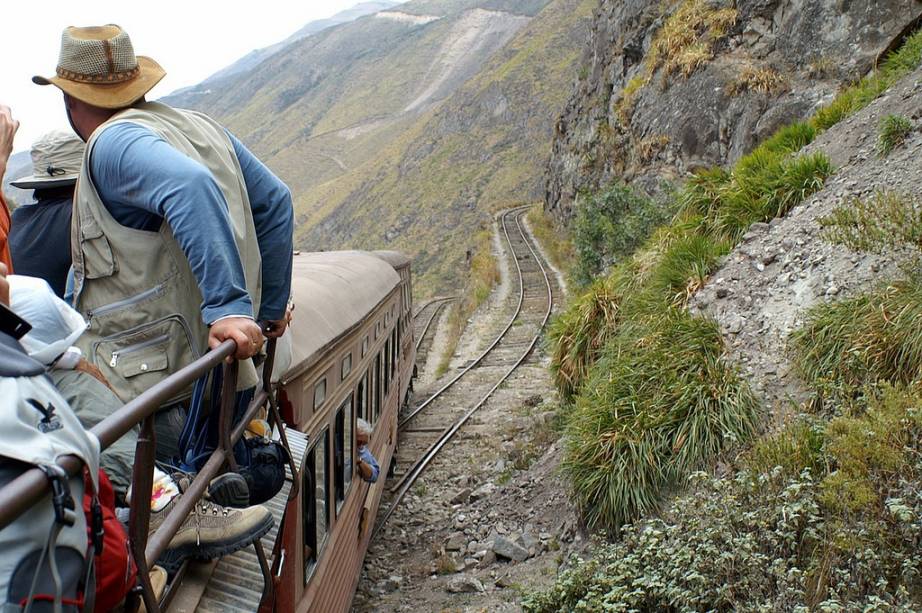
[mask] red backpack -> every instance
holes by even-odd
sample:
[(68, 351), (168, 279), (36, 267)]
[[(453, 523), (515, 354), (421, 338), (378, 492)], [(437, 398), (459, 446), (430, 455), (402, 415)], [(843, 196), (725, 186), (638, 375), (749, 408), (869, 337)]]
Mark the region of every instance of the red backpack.
[[(94, 612), (103, 613), (116, 609), (136, 583), (137, 569), (129, 551), (128, 540), (124, 527), (115, 515), (115, 496), (111, 485), (104, 471), (99, 469), (98, 513), (94, 513), (93, 497), (90, 493), (92, 489), (86, 475), (87, 485), (83, 503), (86, 519), (89, 542), (94, 544), (96, 588)], [(101, 527), (102, 532), (94, 538), (94, 526)]]

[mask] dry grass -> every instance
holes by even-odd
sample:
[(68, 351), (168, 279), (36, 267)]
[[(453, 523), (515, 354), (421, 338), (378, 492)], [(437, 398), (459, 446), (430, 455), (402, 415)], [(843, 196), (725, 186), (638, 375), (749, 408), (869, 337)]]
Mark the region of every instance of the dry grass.
[(647, 67), (651, 74), (659, 68), (663, 69), (665, 78), (678, 72), (687, 78), (698, 68), (712, 59), (716, 43), (723, 38), (736, 23), (738, 18), (738, 11), (734, 8), (715, 9), (705, 0), (686, 0), (667, 20), (654, 39), (647, 57)]
[(636, 145), (636, 151), (639, 158), (642, 163), (648, 163), (651, 161), (667, 147), (670, 142), (670, 138), (664, 134), (657, 134), (641, 139)]
[(545, 212), (541, 203), (537, 203), (527, 214), (527, 219), (532, 232), (551, 261), (558, 270), (569, 271), (574, 264), (575, 254), (574, 248), (566, 229), (557, 227), (550, 215)]
[(483, 229), (475, 235), (470, 251), (471, 255), (464, 287), (458, 300), (453, 304), (449, 317), (448, 338), (434, 376), (439, 377), (447, 371), (452, 357), (460, 340), (462, 332), (468, 320), (474, 312), (487, 298), (500, 277), (497, 263), (492, 251), (492, 232), (488, 229)]
[(732, 97), (747, 92), (753, 92), (765, 94), (775, 94), (784, 91), (787, 87), (787, 79), (771, 67), (757, 67), (749, 65), (745, 67), (733, 82), (728, 86), (728, 92)]

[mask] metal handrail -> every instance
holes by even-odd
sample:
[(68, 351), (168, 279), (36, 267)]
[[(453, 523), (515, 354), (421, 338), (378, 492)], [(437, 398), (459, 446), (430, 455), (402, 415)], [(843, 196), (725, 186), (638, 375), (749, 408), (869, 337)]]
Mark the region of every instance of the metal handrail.
[[(100, 422), (89, 431), (100, 440), (101, 451), (107, 448), (132, 428), (140, 424), (141, 428), (137, 443), (132, 481), (133, 496), (130, 504), (129, 545), (137, 567), (142, 599), (150, 613), (159, 613), (160, 608), (150, 585), (148, 570), (166, 549), (188, 515), (204, 494), (208, 484), (226, 464), (233, 466), (233, 446), (242, 436), (248, 423), (267, 402), (272, 404), (270, 386), (266, 385), (258, 391), (237, 426), (232, 428), (238, 365), (236, 361), (225, 365), (224, 381), (225, 385), (220, 410), (221, 435), (217, 447), (186, 489), (170, 514), (153, 534), (148, 534), (150, 515), (150, 496), (152, 487), (155, 449), (154, 416), (161, 406), (236, 352), (236, 342), (228, 340), (152, 387)], [(0, 489), (0, 530), (5, 527), (45, 497), (50, 487), (48, 479), (40, 469), (34, 468), (25, 472)], [(72, 477), (83, 469), (83, 463), (76, 456), (68, 455), (60, 458), (57, 463)], [(275, 339), (269, 340), (263, 380), (268, 382), (274, 357)], [(271, 576), (267, 576), (264, 568), (264, 597), (272, 588)], [(138, 604), (136, 595), (126, 603), (126, 610), (134, 610)], [(266, 560), (258, 539), (254, 545), (261, 560)]]

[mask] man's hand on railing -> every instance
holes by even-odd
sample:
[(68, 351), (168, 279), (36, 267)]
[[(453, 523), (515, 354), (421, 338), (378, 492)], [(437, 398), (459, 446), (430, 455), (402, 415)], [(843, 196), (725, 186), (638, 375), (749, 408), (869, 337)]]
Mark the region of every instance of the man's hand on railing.
[(295, 306), (293, 302), (289, 301), (284, 317), (279, 320), (272, 320), (260, 322), (264, 335), (268, 338), (280, 338), (290, 324)]
[(238, 346), (233, 358), (240, 360), (251, 357), (257, 353), (262, 346), (264, 339), (260, 326), (250, 318), (244, 317), (229, 317), (216, 321), (211, 325), (209, 333), (209, 348), (214, 349), (226, 340), (233, 340)]

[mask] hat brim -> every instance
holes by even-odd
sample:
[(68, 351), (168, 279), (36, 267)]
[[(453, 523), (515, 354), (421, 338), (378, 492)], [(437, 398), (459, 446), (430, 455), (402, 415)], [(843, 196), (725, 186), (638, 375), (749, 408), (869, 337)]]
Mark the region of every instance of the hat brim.
[(47, 189), (70, 186), (76, 183), (78, 177), (77, 173), (72, 175), (67, 175), (57, 176), (53, 178), (33, 175), (21, 178), (10, 182), (11, 185), (20, 189)]
[(131, 80), (121, 83), (108, 84), (75, 82), (58, 76), (49, 77), (35, 76), (31, 80), (38, 85), (54, 85), (74, 98), (96, 107), (111, 109), (123, 108), (129, 106), (150, 91), (166, 74), (163, 68), (152, 59), (144, 56), (137, 56), (138, 65), (140, 70), (138, 76)]

